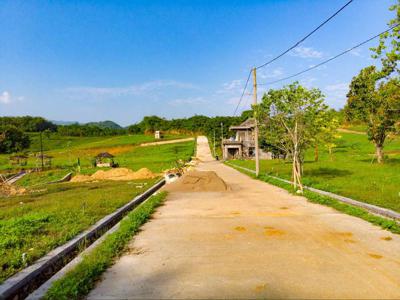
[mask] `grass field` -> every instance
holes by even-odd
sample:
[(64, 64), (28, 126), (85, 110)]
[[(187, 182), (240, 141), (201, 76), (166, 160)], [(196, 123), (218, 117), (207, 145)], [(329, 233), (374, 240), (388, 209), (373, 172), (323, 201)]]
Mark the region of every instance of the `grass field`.
[[(31, 263), (55, 247), (64, 243), (100, 219), (123, 205), (150, 186), (157, 179), (132, 181), (127, 182), (123, 181), (114, 182), (110, 181), (104, 181), (88, 183), (62, 183), (49, 185), (44, 183), (61, 178), (68, 172), (74, 169), (67, 164), (62, 167), (42, 172), (30, 173), (19, 181), (17, 185), (26, 187), (30, 192), (25, 195), (0, 198), (0, 282)], [(145, 167), (157, 173), (175, 166), (177, 160), (189, 161), (194, 151), (194, 141), (146, 147), (134, 146), (124, 152), (117, 155), (116, 160), (121, 166), (135, 170)], [(96, 145), (94, 149), (98, 152), (97, 143), (102, 147), (107, 144), (115, 148), (134, 140), (138, 143), (144, 142), (141, 137), (117, 137), (112, 143), (109, 139), (104, 142), (90, 138), (85, 143), (76, 140), (73, 152), (82, 149), (93, 151), (88, 145)], [(82, 173), (93, 173), (99, 169), (85, 163), (82, 168)], [(61, 163), (63, 158), (59, 157)]]
[[(82, 167), (86, 167), (90, 166), (94, 156), (101, 152), (107, 151), (116, 156), (116, 161), (118, 161), (118, 154), (125, 153), (131, 151), (134, 147), (142, 143), (151, 142), (155, 141), (154, 135), (128, 135), (105, 137), (70, 137), (60, 136), (56, 134), (52, 134), (48, 137), (43, 134), (43, 144), (44, 154), (48, 155), (53, 157), (52, 164), (55, 168), (66, 168), (74, 166), (79, 158)], [(13, 169), (19, 169), (22, 167), (10, 165), (9, 155), (3, 154), (0, 157), (0, 171), (10, 171)], [(31, 146), (27, 151), (30, 153), (39, 153), (40, 149), (39, 134), (31, 134)], [(39, 162), (33, 157), (29, 157), (27, 168), (36, 167)], [(166, 135), (162, 140), (168, 140), (188, 137), (182, 135)]]
[[(341, 137), (337, 142), (338, 146), (335, 150), (331, 160), (326, 150), (322, 151), (323, 147), (320, 147), (319, 162), (314, 162), (314, 150), (307, 151), (304, 169), (304, 184), (310, 186), (362, 201), (398, 211), (400, 211), (400, 138), (387, 143), (385, 147), (385, 152), (387, 156), (385, 164), (379, 165), (373, 162), (374, 154), (374, 149), (373, 144), (368, 141), (365, 135), (346, 133), (340, 133)], [(263, 160), (261, 163), (261, 171), (273, 175), (286, 179), (291, 179), (291, 163), (280, 160)], [(242, 166), (254, 169), (254, 161), (237, 160), (232, 163)]]
[(37, 192), (23, 196), (5, 198), (0, 201), (0, 282), (43, 255), (55, 247), (62, 244), (93, 224), (102, 217), (114, 211), (150, 186), (155, 180), (140, 180), (148, 185), (137, 185), (133, 182), (107, 182), (85, 183), (67, 183), (42, 186)]

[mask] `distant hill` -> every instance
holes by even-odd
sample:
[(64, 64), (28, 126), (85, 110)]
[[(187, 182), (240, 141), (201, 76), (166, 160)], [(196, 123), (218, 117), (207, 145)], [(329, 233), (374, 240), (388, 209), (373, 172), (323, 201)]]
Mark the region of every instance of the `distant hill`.
[(66, 125), (79, 124), (78, 122), (74, 121), (69, 121), (55, 120), (51, 120), (52, 123), (56, 125)]
[(85, 124), (85, 125), (94, 126), (104, 129), (106, 128), (111, 129), (122, 129), (122, 127), (118, 124), (112, 121), (108, 120), (104, 121), (96, 122), (90, 122)]

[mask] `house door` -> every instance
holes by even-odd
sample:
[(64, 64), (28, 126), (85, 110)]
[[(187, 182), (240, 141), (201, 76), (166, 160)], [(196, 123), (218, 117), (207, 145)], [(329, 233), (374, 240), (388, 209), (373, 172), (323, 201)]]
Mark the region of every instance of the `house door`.
[(228, 159), (233, 159), (238, 158), (239, 154), (239, 149), (235, 148), (228, 148)]

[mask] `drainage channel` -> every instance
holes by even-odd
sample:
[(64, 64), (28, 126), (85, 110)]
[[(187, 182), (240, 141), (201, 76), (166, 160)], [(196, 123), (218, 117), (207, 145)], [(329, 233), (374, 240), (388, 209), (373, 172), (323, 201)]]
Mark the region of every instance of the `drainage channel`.
[(80, 252), (89, 246), (98, 239), (117, 223), (129, 212), (147, 199), (165, 184), (165, 180), (163, 179), (146, 191), (129, 202), (111, 214), (105, 217), (70, 241), (63, 245), (56, 248), (30, 266), (22, 270), (5, 281), (0, 287), (0, 299), (25, 299), (28, 295), (34, 291), (77, 256)]

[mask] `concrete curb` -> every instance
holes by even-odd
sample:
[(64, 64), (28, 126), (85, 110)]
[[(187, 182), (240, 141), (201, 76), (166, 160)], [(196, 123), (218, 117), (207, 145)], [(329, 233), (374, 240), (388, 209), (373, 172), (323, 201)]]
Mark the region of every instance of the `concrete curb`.
[(66, 265), (38, 288), (25, 299), (28, 300), (39, 300), (43, 298), (51, 287), (54, 282), (62, 278), (66, 274), (80, 263), (83, 259), (83, 257), (91, 252), (106, 239), (107, 236), (116, 231), (120, 226), (120, 222), (119, 222), (111, 228), (107, 232), (94, 242)]
[[(317, 193), (321, 195), (329, 197), (344, 203), (359, 207), (365, 209), (374, 214), (382, 216), (386, 218), (391, 218), (397, 220), (395, 221), (400, 221), (400, 213), (384, 208), (370, 204), (362, 202), (346, 197), (342, 196), (329, 192), (310, 187), (304, 186), (303, 188), (310, 191)], [(244, 167), (238, 166), (225, 162), (225, 164), (234, 168), (238, 168), (251, 173), (255, 174), (255, 171)], [(292, 182), (281, 178), (266, 174), (263, 174), (267, 176), (285, 183), (292, 184)]]
[(109, 215), (106, 216), (89, 228), (65, 244), (56, 248), (43, 257), (38, 260), (32, 265), (22, 270), (5, 281), (0, 287), (0, 299), (23, 299), (47, 280), (54, 274), (61, 269), (77, 255), (81, 249), (87, 247), (100, 237), (110, 228), (119, 222), (127, 212), (133, 209), (145, 200), (165, 184), (165, 180), (163, 179), (146, 191)]

